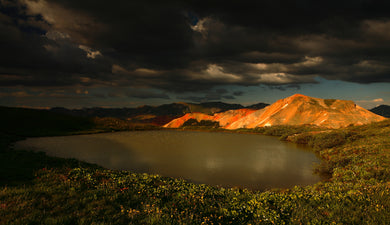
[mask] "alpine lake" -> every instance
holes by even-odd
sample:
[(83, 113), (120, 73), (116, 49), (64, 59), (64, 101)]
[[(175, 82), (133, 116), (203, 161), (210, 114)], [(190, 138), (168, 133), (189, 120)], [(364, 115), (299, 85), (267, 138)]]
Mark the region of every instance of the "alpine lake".
[(239, 187), (254, 190), (264, 190), (272, 188), (287, 188), (297, 185), (302, 186), (316, 183), (322, 179), (314, 173), (314, 165), (320, 161), (313, 152), (306, 148), (292, 143), (282, 142), (278, 138), (262, 135), (219, 132), (181, 131), (173, 130), (156, 130), (154, 131), (138, 131), (107, 133), (84, 135), (31, 138), (15, 143), (14, 149), (21, 149), (46, 152), (50, 156), (66, 158), (74, 158), (87, 162), (97, 164), (109, 169), (126, 170), (139, 173), (146, 173), (185, 179), (192, 182), (225, 187)]

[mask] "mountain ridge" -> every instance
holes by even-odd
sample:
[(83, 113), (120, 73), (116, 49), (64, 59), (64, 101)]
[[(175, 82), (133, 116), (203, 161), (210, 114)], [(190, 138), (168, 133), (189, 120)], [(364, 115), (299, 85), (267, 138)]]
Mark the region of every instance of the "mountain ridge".
[(184, 102), (179, 102), (177, 103), (173, 103), (154, 106), (145, 105), (134, 108), (102, 108), (98, 107), (78, 109), (68, 109), (60, 107), (51, 108), (49, 111), (68, 115), (90, 117), (111, 117), (128, 120), (136, 122), (140, 122), (151, 123), (157, 125), (163, 125), (176, 118), (183, 116), (188, 113), (203, 113), (209, 115), (234, 109), (256, 108), (256, 109), (270, 105), (265, 103), (259, 103), (252, 105), (246, 107), (240, 104), (233, 104), (221, 102), (188, 103)]
[[(266, 107), (258, 110), (250, 111), (245, 111), (245, 113), (236, 112), (232, 110), (225, 112), (224, 116), (219, 116), (215, 114), (211, 117), (206, 117), (210, 120), (219, 122), (221, 127), (228, 129), (251, 128), (279, 125), (302, 125), (307, 124), (330, 128), (336, 128), (345, 127), (351, 125), (361, 125), (386, 119), (385, 118), (375, 114), (357, 105), (352, 101), (347, 100), (329, 99), (323, 99), (311, 97), (300, 94), (294, 94), (294, 95), (281, 99)], [(186, 116), (178, 118), (163, 126), (173, 128), (180, 124), (184, 123), (183, 120), (188, 119), (193, 119), (202, 120), (202, 115), (197, 115), (196, 117)], [(235, 118), (230, 119), (226, 122), (221, 123), (225, 117)], [(182, 121), (179, 123), (175, 122)]]

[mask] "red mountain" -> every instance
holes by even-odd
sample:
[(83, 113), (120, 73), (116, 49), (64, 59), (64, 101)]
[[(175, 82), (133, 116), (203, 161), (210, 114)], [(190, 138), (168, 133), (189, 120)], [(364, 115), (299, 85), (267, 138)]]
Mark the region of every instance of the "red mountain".
[(222, 113), (218, 113), (211, 116), (204, 114), (188, 114), (172, 121), (164, 126), (173, 128), (180, 127), (183, 123), (189, 119), (206, 120), (218, 121), (221, 127), (227, 129), (250, 128), (279, 125), (301, 125), (308, 124), (331, 128), (338, 128), (350, 125), (360, 125), (380, 121), (386, 118), (375, 114), (357, 105), (353, 101), (330, 99), (323, 99), (310, 97), (299, 94), (294, 95), (277, 101), (271, 105), (259, 110), (244, 109), (234, 110), (230, 110)]

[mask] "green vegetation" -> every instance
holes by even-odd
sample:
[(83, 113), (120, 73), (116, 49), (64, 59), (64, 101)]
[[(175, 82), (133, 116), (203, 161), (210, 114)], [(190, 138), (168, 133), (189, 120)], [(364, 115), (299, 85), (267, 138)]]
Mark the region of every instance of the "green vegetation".
[(202, 224), (306, 224), (361, 224), (365, 222), (369, 224), (388, 224), (389, 218), (388, 210), (390, 197), (388, 184), (376, 183), (377, 184), (335, 182), (322, 184), (304, 188), (296, 187), (289, 190), (254, 193), (247, 190), (219, 188), (194, 184), (181, 180), (161, 177), (157, 175), (138, 174), (100, 169), (75, 168), (66, 170), (52, 169), (45, 169), (38, 171), (33, 185), (24, 187), (5, 188), (0, 191), (0, 217), (4, 223), (11, 224)]
[(286, 140), (287, 137), (295, 134), (304, 133), (312, 131), (319, 131), (324, 129), (316, 126), (305, 125), (303, 126), (279, 126), (261, 127), (253, 129), (238, 129), (238, 131), (243, 132), (253, 132), (263, 134), (265, 135), (276, 136), (280, 137), (281, 140)]
[(54, 157), (50, 157), (42, 152), (22, 151), (6, 150), (2, 149), (0, 152), (0, 186), (12, 186), (23, 185), (27, 184), (31, 185), (35, 177), (35, 172), (43, 168), (74, 168), (78, 167), (99, 168), (99, 166), (82, 162), (75, 159), (66, 159)]
[[(240, 130), (240, 132), (253, 132), (280, 136), (282, 139), (310, 145), (323, 161), (317, 171), (330, 173), (329, 179), (311, 186), (286, 189), (276, 189), (263, 192), (254, 192), (244, 189), (231, 189), (191, 183), (181, 180), (149, 174), (138, 174), (130, 172), (110, 170), (75, 160), (49, 157), (42, 153), (15, 151), (3, 147), (1, 151), (0, 171), (2, 183), (0, 191), (0, 224), (220, 224), (390, 224), (390, 120), (377, 123), (335, 130), (325, 130), (320, 128), (307, 126), (295, 127), (272, 127), (253, 130)], [(17, 179), (4, 180), (3, 176), (12, 175), (14, 169), (22, 171)], [(15, 140), (13, 135), (3, 136), (4, 144)]]

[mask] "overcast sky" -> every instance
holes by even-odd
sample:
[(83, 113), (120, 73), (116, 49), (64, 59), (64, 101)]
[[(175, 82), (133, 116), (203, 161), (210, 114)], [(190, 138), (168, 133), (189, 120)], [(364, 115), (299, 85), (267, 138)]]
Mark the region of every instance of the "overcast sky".
[(0, 105), (13, 106), (48, 107), (61, 106), (70, 108), (93, 107), (133, 107), (146, 104), (155, 105), (181, 101), (188, 102), (221, 101), (246, 105), (261, 102), (272, 103), (277, 100), (298, 93), (321, 98), (332, 98), (353, 100), (362, 107), (371, 108), (381, 104), (390, 104), (390, 1), (367, 1), (363, 0), (345, 1), (296, 1), (268, 0), (249, 1), (149, 0), (136, 1), (122, 0), (111, 1), (95, 0), (0, 0)]

